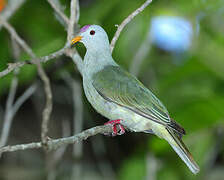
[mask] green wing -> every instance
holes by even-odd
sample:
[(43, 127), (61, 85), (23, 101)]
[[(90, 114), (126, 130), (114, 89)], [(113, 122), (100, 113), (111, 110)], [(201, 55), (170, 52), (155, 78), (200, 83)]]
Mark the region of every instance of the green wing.
[(129, 109), (144, 117), (149, 119), (160, 124), (167, 126), (169, 126), (180, 133), (184, 135), (183, 129), (172, 120), (171, 120), (165, 107), (156, 96), (152, 94), (150, 90), (149, 90), (139, 81), (132, 75), (126, 71), (117, 66), (106, 66), (104, 69), (94, 74), (93, 79), (93, 85), (99, 94), (105, 99), (112, 102)]

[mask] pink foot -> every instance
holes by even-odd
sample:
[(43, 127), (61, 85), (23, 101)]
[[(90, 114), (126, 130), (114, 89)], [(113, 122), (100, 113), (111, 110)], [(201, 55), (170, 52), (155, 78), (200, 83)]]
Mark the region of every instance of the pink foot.
[(124, 127), (120, 124), (121, 122), (121, 120), (119, 119), (115, 120), (108, 121), (106, 124), (105, 122), (105, 125), (108, 124), (112, 125), (113, 133), (112, 131), (112, 136), (121, 135), (125, 133), (125, 131)]

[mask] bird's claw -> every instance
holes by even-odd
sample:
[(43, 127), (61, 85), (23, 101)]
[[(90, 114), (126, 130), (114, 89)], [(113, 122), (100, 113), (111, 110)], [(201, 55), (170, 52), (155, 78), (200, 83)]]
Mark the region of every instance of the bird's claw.
[[(108, 121), (106, 124), (105, 122), (105, 125), (110, 124), (112, 127), (112, 131), (113, 129), (112, 135), (111, 133), (112, 136), (121, 135), (125, 133), (125, 128), (120, 124), (121, 122), (121, 120), (119, 119), (115, 120)], [(104, 135), (108, 135), (110, 134), (106, 134)]]

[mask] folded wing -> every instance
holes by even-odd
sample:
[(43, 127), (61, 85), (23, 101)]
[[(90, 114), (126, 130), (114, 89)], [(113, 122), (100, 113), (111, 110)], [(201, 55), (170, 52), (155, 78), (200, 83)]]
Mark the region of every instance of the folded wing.
[(139, 81), (132, 75), (118, 66), (106, 66), (104, 69), (94, 74), (93, 79), (93, 86), (101, 96), (105, 99), (123, 107), (127, 108), (144, 117), (150, 120), (163, 125), (169, 127), (178, 132), (180, 136), (185, 133), (184, 129), (169, 117), (168, 111), (165, 107), (156, 96)]

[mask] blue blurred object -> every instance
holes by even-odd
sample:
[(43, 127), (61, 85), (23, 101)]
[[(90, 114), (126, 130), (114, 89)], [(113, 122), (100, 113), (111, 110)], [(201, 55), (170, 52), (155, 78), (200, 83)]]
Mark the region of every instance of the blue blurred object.
[(161, 49), (177, 54), (187, 51), (190, 47), (192, 43), (193, 33), (193, 28), (191, 22), (181, 17), (171, 16), (158, 16), (153, 18), (152, 17), (150, 32), (150, 39), (152, 43)]

